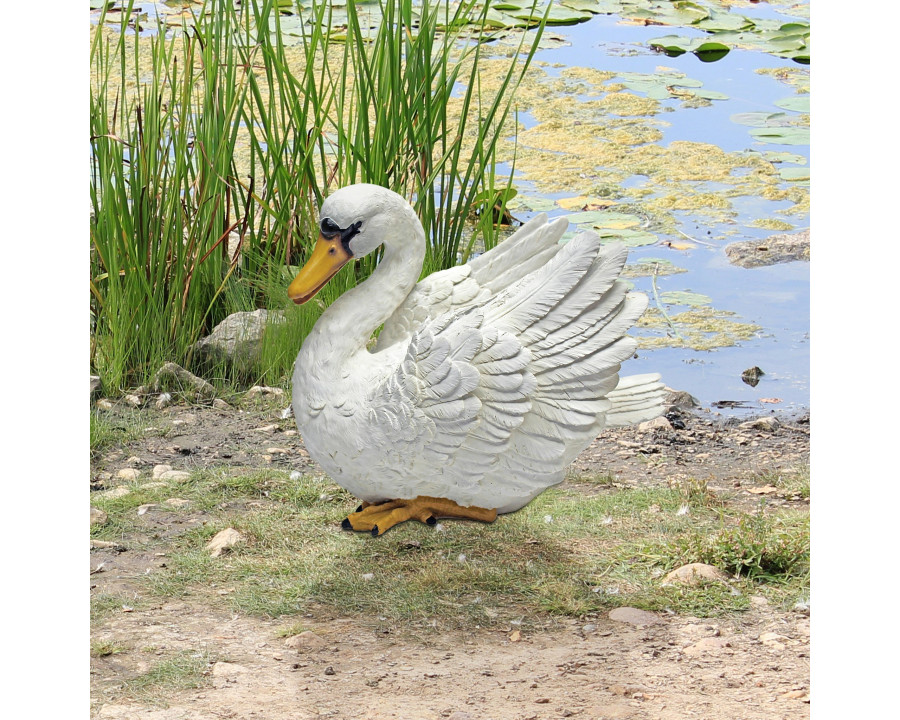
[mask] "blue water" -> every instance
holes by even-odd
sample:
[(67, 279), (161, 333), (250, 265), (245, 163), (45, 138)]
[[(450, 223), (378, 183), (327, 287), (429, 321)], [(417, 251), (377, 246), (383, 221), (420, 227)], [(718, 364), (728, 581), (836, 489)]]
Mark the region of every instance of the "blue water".
[[(775, 202), (756, 197), (731, 199), (738, 216), (733, 224), (716, 226), (679, 214), (681, 231), (705, 244), (684, 252), (660, 246), (634, 248), (629, 255), (632, 262), (644, 257), (664, 258), (689, 272), (656, 278), (659, 292), (688, 290), (710, 296), (715, 309), (737, 313), (733, 320), (761, 325), (758, 336), (737, 346), (707, 351), (673, 348), (639, 351), (637, 359), (627, 361), (623, 373), (660, 372), (668, 386), (692, 393), (703, 406), (728, 415), (765, 412), (794, 413), (809, 408), (810, 343), (809, 332), (809, 262), (794, 262), (761, 268), (745, 269), (730, 265), (723, 249), (727, 243), (754, 238), (762, 240), (775, 232), (750, 226), (754, 220), (779, 217), (795, 224), (798, 230), (809, 226), (809, 217), (779, 216), (776, 211), (793, 205), (788, 201)], [(702, 82), (704, 89), (725, 93), (729, 100), (715, 100), (706, 108), (682, 108), (679, 99), (663, 101), (674, 110), (655, 116), (667, 122), (660, 145), (666, 146), (673, 141), (694, 141), (714, 144), (729, 152), (756, 151), (790, 152), (809, 160), (809, 146), (757, 143), (746, 126), (732, 122), (731, 115), (748, 112), (784, 112), (773, 103), (796, 94), (793, 87), (755, 71), (761, 68), (798, 67), (795, 63), (758, 51), (734, 50), (718, 61), (706, 64), (689, 53), (673, 58), (650, 50), (648, 40), (668, 34), (697, 36), (705, 34), (692, 29), (622, 25), (615, 16), (598, 16), (577, 26), (551, 28), (553, 33), (565, 36), (571, 46), (538, 52), (538, 61), (626, 73), (655, 73), (665, 66)], [(764, 5), (739, 10), (753, 16), (793, 21)], [(765, 372), (755, 389), (741, 381), (741, 372), (756, 365)], [(714, 409), (712, 404), (720, 400), (743, 401), (748, 409)], [(653, 297), (650, 279), (637, 279), (635, 287)], [(635, 175), (624, 184), (638, 188), (646, 179)], [(668, 307), (670, 315), (689, 308)], [(776, 397), (780, 403), (760, 403)], [(677, 235), (662, 240), (685, 240)], [(528, 193), (527, 178), (522, 189)], [(552, 74), (559, 71), (544, 67)]]

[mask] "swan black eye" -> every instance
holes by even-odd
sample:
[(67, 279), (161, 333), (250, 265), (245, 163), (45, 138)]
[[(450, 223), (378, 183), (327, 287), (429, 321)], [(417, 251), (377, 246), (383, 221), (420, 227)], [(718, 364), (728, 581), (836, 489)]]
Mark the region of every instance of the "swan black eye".
[(329, 252), (330, 255), (335, 255), (336, 253), (336, 247), (332, 246), (333, 247), (330, 247), (328, 252)]
[(327, 217), (322, 219), (320, 224), (320, 228), (323, 234), (333, 234), (341, 232), (341, 228), (330, 218)]

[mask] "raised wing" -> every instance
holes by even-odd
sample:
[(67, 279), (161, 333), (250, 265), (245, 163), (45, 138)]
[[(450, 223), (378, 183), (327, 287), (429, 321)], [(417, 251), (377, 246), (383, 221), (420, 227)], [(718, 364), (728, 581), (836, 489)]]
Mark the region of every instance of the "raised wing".
[(413, 334), (427, 322), (448, 314), (452, 315), (483, 304), (496, 294), (545, 264), (561, 247), (558, 243), (568, 224), (568, 220), (560, 219), (549, 222), (546, 214), (541, 214), (529, 221), (506, 240), (466, 264), (431, 274), (417, 284), (406, 299), (385, 323), (376, 345), (376, 352), (397, 342), (409, 341)]
[(415, 419), (416, 429), (409, 441), (423, 460), (422, 472), (438, 467), (445, 480), (452, 475), (457, 490), (452, 499), (465, 505), (468, 498), (484, 497), (484, 486), (503, 486), (503, 492), (528, 499), (547, 486), (562, 479), (564, 468), (597, 436), (611, 410), (623, 421), (657, 416), (662, 409), (655, 401), (655, 379), (647, 375), (632, 385), (639, 398), (626, 386), (616, 393), (620, 363), (633, 354), (637, 341), (625, 335), (647, 306), (645, 295), (627, 293), (625, 283), (617, 279), (628, 254), (622, 245), (601, 248), (598, 236), (586, 232), (556, 251), (545, 265), (515, 282), (494, 297), (460, 314), (449, 313), (427, 322), (411, 336), (404, 361), (370, 399), (380, 421), (391, 427)]

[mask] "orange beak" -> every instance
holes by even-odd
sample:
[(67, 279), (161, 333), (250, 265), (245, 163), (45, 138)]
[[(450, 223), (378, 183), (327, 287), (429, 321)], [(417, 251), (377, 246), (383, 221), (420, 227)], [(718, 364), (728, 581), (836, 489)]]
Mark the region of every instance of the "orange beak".
[(288, 294), (291, 300), (298, 304), (302, 304), (313, 298), (318, 292), (352, 257), (344, 248), (339, 236), (329, 239), (320, 234), (315, 247), (311, 256), (288, 287)]

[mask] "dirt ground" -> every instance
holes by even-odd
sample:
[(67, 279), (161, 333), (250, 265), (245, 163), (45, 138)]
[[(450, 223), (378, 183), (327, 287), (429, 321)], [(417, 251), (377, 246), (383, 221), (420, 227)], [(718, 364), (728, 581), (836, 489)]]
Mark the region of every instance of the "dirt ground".
[[(750, 610), (734, 617), (711, 619), (661, 615), (624, 619), (607, 615), (559, 622), (550, 630), (518, 633), (514, 627), (420, 636), (410, 629), (364, 626), (349, 618), (311, 612), (302, 619), (308, 632), (298, 647), (289, 647), (277, 632), (286, 622), (235, 615), (180, 601), (114, 614), (93, 628), (92, 638), (155, 650), (91, 657), (92, 717), (110, 719), (186, 720), (346, 718), (416, 720), (542, 720), (554, 718), (674, 720), (684, 718), (793, 719), (809, 717), (809, 612), (776, 610), (757, 597)], [(577, 487), (585, 474), (608, 474), (621, 486), (664, 485), (680, 478), (699, 478), (754, 505), (760, 474), (783, 472), (809, 463), (809, 417), (782, 418), (775, 429), (750, 429), (697, 411), (674, 418), (681, 427), (641, 432), (634, 428), (605, 432), (576, 460), (567, 483)], [(278, 402), (248, 410), (180, 406), (144, 411), (152, 425), (168, 432), (107, 451), (93, 463), (92, 491), (112, 487), (116, 471), (124, 466), (142, 468), (144, 477), (158, 463), (185, 470), (214, 466), (281, 467), (307, 472), (321, 472), (306, 455), (291, 418), (281, 418)], [(144, 703), (122, 697), (121, 683), (148, 671), (157, 656), (175, 651), (205, 653), (214, 659), (205, 688), (174, 691)], [(163, 563), (160, 554), (99, 548), (91, 552), (91, 593), (120, 593), (138, 585), (138, 575), (155, 572)], [(796, 499), (772, 497), (769, 504), (807, 504)], [(184, 529), (173, 525), (166, 531), (174, 536)], [(92, 572), (102, 562), (104, 572)]]

